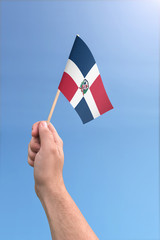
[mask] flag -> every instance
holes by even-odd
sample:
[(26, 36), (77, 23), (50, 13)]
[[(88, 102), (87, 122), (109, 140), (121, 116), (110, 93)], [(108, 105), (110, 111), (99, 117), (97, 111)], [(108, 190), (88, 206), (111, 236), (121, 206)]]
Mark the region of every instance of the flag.
[(92, 120), (106, 112), (112, 109), (113, 107), (109, 99), (104, 87), (97, 65), (93, 56), (91, 52), (88, 47), (82, 39), (77, 35), (75, 40), (70, 54), (60, 83), (58, 88), (68, 100), (76, 111), (80, 117), (83, 123), (86, 123)]

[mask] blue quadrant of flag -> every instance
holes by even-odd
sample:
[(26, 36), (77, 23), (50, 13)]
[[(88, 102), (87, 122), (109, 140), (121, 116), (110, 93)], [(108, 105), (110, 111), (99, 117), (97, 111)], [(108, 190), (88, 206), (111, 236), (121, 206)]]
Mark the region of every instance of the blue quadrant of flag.
[(85, 77), (89, 71), (95, 63), (95, 60), (89, 48), (88, 47), (80, 37), (76, 36), (76, 38), (71, 51), (69, 58), (70, 59), (75, 63), (82, 73)]
[(86, 123), (92, 120), (93, 118), (92, 114), (84, 98), (84, 96), (75, 108), (76, 111), (79, 115), (83, 123)]

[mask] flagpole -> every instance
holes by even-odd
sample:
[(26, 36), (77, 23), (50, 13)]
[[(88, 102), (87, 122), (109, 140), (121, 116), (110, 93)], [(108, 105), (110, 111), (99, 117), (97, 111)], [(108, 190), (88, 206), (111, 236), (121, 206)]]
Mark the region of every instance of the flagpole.
[(57, 102), (60, 92), (60, 90), (58, 89), (54, 100), (49, 114), (47, 122), (50, 122), (53, 112)]

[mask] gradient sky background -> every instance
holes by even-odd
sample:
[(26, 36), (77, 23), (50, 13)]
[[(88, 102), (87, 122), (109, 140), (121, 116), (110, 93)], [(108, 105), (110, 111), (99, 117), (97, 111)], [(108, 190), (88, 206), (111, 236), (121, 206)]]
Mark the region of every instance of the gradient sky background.
[(159, 61), (158, 54), (159, 49), (158, 28), (158, 1), (64, 1), (1, 1), (1, 94), (0, 185), (0, 239), (6, 240), (51, 239), (48, 223), (43, 209), (34, 191), (33, 169), (27, 164), (27, 150), (31, 135), (32, 124), (37, 121), (47, 119), (54, 98), (70, 52), (75, 37), (78, 33), (92, 51), (100, 71), (105, 87), (114, 109), (84, 126), (76, 112), (61, 93), (52, 119), (53, 123), (64, 142), (65, 163), (64, 168), (64, 179), (68, 190), (85, 217), (99, 238), (105, 240), (142, 240), (159, 240), (159, 184), (158, 113), (158, 90), (159, 80), (158, 65)]

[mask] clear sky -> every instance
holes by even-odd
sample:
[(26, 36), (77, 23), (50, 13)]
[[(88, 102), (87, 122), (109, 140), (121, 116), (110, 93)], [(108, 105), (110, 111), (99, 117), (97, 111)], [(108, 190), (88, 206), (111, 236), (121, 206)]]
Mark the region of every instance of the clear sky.
[(78, 33), (92, 51), (100, 71), (106, 90), (114, 109), (87, 124), (83, 125), (78, 115), (64, 96), (60, 94), (52, 121), (64, 143), (65, 162), (64, 167), (64, 179), (68, 190), (85, 217), (99, 238), (105, 240), (159, 240), (159, 184), (158, 113), (158, 89), (159, 81), (158, 68), (159, 60), (158, 53), (159, 49), (158, 28), (158, 4), (154, 1), (125, 1), (1, 1), (1, 28), (0, 32), (1, 62), (1, 95), (0, 182), (0, 239), (7, 240), (20, 240), (51, 239), (48, 223), (43, 209), (34, 191), (33, 169), (27, 164), (27, 150), (31, 135), (32, 124), (37, 121), (47, 119), (54, 98), (70, 52), (75, 37)]

